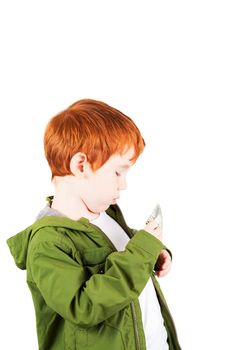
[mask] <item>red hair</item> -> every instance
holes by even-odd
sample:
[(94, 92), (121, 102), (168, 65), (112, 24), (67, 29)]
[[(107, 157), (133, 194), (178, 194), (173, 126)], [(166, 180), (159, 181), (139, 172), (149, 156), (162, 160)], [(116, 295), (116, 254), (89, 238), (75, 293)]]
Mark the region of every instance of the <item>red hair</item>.
[(71, 175), (70, 166), (70, 162), (73, 155), (79, 152), (85, 153), (92, 169), (94, 171), (101, 167), (111, 156), (117, 153), (122, 154), (133, 146), (135, 151), (132, 161), (135, 162), (138, 157), (144, 149), (145, 143), (138, 128), (131, 119), (118, 110), (102, 102), (90, 99), (83, 99), (75, 103), (51, 119), (46, 128), (44, 138), (44, 146), (46, 158), (51, 169), (52, 177), (59, 176)]

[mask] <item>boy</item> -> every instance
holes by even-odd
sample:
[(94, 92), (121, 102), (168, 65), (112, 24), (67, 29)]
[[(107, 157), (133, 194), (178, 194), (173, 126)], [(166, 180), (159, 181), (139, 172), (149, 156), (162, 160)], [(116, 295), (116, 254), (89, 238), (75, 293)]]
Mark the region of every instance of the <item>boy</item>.
[(163, 296), (154, 275), (156, 270), (159, 277), (165, 275), (169, 270), (171, 261), (170, 255), (161, 241), (162, 233), (155, 220), (148, 222), (143, 230), (136, 231), (128, 227), (116, 202), (120, 195), (120, 191), (126, 189), (126, 174), (143, 150), (145, 143), (138, 129), (132, 120), (119, 111), (99, 101), (86, 99), (78, 101), (49, 121), (44, 138), (45, 154), (52, 173), (52, 180), (55, 187), (54, 197), (48, 197), (48, 204), (39, 214), (35, 223), (7, 241), (18, 268), (27, 269), (27, 282), (32, 294), (35, 309), (38, 340), (40, 350), (155, 350), (180, 350), (174, 325)]

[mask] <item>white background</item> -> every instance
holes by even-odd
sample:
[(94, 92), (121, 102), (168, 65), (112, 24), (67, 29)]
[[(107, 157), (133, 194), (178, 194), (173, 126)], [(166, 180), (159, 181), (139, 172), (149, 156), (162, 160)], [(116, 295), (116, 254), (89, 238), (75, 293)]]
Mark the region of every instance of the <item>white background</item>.
[(1, 91), (0, 114), (1, 185), (0, 257), (1, 261), (0, 314), (1, 330), (0, 349), (37, 350), (37, 344), (33, 304), (25, 280), (26, 274), (16, 268), (5, 243), (6, 239), (32, 223), (37, 213), (45, 205), (44, 198), (53, 193), (49, 170), (43, 154), (43, 132), (49, 118), (79, 99), (88, 97), (101, 100), (121, 110), (135, 121), (145, 138), (147, 147), (128, 176), (128, 190), (124, 192), (119, 203), (130, 226), (141, 229), (146, 218), (157, 202), (161, 203), (164, 219), (164, 242), (173, 251), (173, 267), (169, 275), (160, 281), (175, 320), (182, 348), (187, 350), (228, 349), (232, 348), (232, 260), (231, 255), (233, 179), (232, 160), (233, 141), (232, 136), (233, 50), (233, 13), (230, 1), (199, 0), (191, 1), (100, 1), (24, 1), (0, 1), (0, 24), (1, 42), (0, 87)]

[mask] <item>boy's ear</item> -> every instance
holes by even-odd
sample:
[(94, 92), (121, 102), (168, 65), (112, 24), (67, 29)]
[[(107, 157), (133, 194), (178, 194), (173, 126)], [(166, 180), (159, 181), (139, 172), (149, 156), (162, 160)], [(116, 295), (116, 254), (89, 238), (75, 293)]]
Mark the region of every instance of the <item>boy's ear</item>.
[(80, 177), (83, 177), (85, 174), (86, 167), (87, 163), (88, 163), (86, 154), (79, 152), (78, 152), (71, 158), (70, 165), (70, 169), (73, 175)]

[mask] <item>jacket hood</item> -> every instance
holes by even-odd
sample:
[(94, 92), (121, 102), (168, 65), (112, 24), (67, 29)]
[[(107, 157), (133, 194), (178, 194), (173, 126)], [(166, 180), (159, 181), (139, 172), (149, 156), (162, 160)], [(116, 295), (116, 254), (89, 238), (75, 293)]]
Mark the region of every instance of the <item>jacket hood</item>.
[[(88, 219), (83, 217), (77, 221), (75, 221), (66, 217), (50, 216), (44, 216), (22, 231), (7, 240), (7, 243), (11, 253), (15, 261), (16, 266), (24, 271), (26, 268), (27, 258), (29, 245), (31, 240), (34, 235), (40, 228), (48, 226), (69, 228), (88, 232), (93, 231), (93, 227)], [(121, 224), (124, 230), (128, 232), (128, 228), (126, 224), (121, 211), (118, 205), (111, 205), (106, 212), (113, 218), (118, 220)]]
[(38, 230), (44, 227), (52, 226), (53, 227), (61, 227), (79, 230), (86, 232), (94, 230), (93, 229), (88, 219), (82, 218), (77, 221), (75, 221), (66, 217), (44, 216), (22, 231), (8, 239), (7, 243), (11, 253), (15, 261), (16, 266), (24, 271), (26, 269), (27, 257), (28, 253), (29, 245), (33, 237)]
[(28, 248), (32, 232), (32, 228), (31, 226), (20, 232), (14, 236), (8, 239), (7, 242), (8, 246), (17, 266), (18, 267), (23, 270), (27, 269), (26, 268), (26, 265)]

